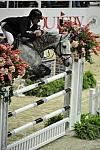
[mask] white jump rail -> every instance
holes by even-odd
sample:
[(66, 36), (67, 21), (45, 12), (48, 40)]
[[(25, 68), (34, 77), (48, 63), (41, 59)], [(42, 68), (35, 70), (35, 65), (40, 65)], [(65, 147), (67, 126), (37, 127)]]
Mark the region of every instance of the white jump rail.
[(8, 132), (8, 137), (14, 135), (15, 135), (21, 131), (26, 130), (24, 129), (30, 128), (35, 125), (41, 122), (46, 121), (46, 120), (51, 118), (64, 112), (70, 108), (71, 107), (67, 106), (65, 107), (64, 107), (53, 112), (42, 117), (40, 117), (31, 122), (28, 123), (22, 126), (15, 129), (13, 129), (13, 130)]
[(91, 114), (95, 114), (100, 113), (100, 81), (98, 81), (96, 87), (97, 88), (91, 88), (89, 91), (89, 113)]
[(13, 92), (13, 95), (16, 96), (21, 93), (24, 93), (38, 87), (38, 86), (43, 84), (47, 84), (56, 80), (64, 77), (68, 74), (71, 74), (72, 71), (71, 70), (67, 70), (67, 71), (59, 74), (51, 77), (43, 80), (37, 83), (33, 84), (30, 85), (23, 88), (17, 90)]
[(39, 100), (30, 104), (20, 108), (12, 112), (8, 112), (8, 117), (12, 117), (12, 116), (16, 117), (16, 115), (27, 110), (42, 104), (45, 103), (46, 103), (51, 100), (52, 100), (57, 97), (64, 95), (68, 92), (72, 91), (71, 90), (69, 87), (68, 89), (64, 90), (61, 91), (47, 97)]

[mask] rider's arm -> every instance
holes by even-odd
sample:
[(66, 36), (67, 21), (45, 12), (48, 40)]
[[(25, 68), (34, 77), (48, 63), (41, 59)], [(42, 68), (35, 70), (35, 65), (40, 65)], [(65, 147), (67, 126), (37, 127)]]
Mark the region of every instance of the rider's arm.
[(36, 35), (31, 32), (27, 32), (27, 28), (28, 24), (27, 26), (28, 22), (25, 21), (27, 20), (23, 20), (23, 23), (20, 24), (20, 30), (21, 34), (20, 32), (22, 38), (23, 37), (29, 38), (33, 40), (37, 39), (36, 38)]
[(36, 38), (36, 35), (31, 32), (25, 31), (23, 32), (21, 32), (21, 37), (24, 37), (29, 38), (33, 40), (37, 39)]

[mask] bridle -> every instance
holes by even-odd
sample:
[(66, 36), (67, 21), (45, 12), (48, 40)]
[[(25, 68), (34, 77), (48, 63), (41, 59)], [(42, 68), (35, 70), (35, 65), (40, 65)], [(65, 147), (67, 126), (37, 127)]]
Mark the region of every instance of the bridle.
[[(67, 37), (68, 37), (69, 40), (69, 35), (64, 36), (64, 38), (63, 36), (62, 33), (59, 41), (55, 48), (56, 49), (57, 49), (59, 45), (59, 52), (60, 52), (59, 56), (63, 61), (68, 60), (71, 56), (70, 52), (69, 54), (62, 53), (61, 49), (63, 40)], [(66, 44), (65, 47), (66, 49)], [(63, 38), (62, 40), (62, 36)], [(64, 47), (64, 46), (63, 45), (63, 47)], [(56, 52), (55, 51), (55, 53), (56, 53)]]

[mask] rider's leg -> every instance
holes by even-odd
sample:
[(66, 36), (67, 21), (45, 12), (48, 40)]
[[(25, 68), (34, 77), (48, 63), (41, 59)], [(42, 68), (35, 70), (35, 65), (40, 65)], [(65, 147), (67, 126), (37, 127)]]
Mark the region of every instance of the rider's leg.
[(18, 48), (18, 44), (16, 40), (14, 40), (14, 38), (12, 34), (12, 33), (9, 32), (4, 29), (1, 30), (3, 31), (5, 38), (6, 36), (7, 41), (5, 42), (7, 42), (11, 45), (13, 45), (12, 51), (13, 50), (14, 50)]
[(14, 38), (12, 34), (4, 29), (3, 28), (3, 32), (6, 38), (7, 38), (7, 41), (11, 46), (14, 42)]
[(1, 28), (5, 37), (7, 40), (7, 42), (11, 45), (15, 44), (14, 43), (14, 37), (15, 33), (11, 28), (6, 22), (2, 22), (1, 24)]

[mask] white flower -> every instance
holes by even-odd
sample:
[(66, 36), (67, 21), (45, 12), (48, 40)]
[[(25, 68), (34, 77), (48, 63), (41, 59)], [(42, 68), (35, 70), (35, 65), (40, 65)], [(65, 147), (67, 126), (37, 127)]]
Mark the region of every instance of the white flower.
[(74, 41), (71, 43), (71, 45), (72, 47), (77, 48), (79, 44), (79, 42), (77, 41), (72, 40)]
[(5, 68), (4, 71), (7, 76), (8, 74), (8, 68)]

